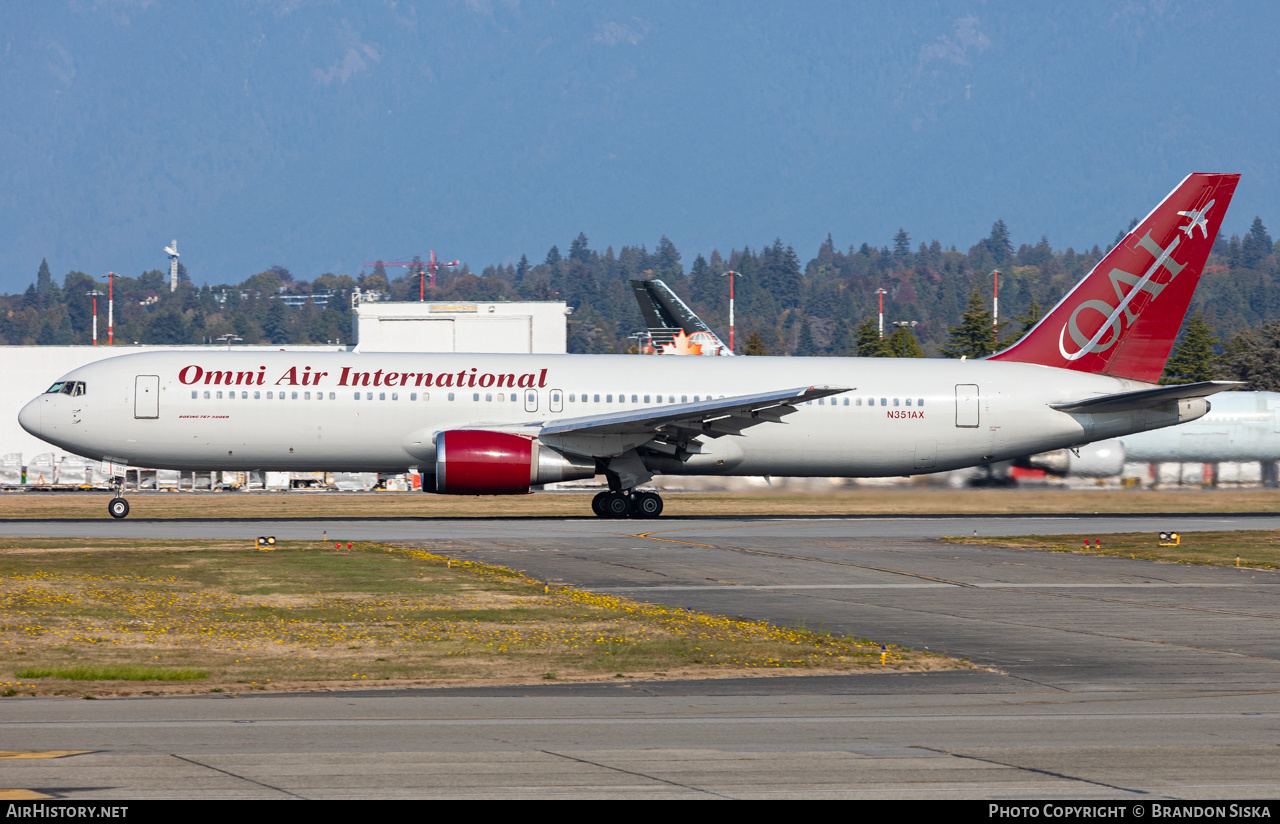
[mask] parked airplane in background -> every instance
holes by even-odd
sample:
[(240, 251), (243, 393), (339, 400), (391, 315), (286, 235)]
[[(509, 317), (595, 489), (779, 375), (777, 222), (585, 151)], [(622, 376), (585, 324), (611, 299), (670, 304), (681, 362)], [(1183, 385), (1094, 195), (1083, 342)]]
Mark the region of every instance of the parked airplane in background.
[(1016, 463), (1030, 468), (1041, 469), (1054, 476), (1104, 478), (1120, 475), (1126, 462), (1150, 463), (1171, 462), (1181, 463), (1270, 462), (1280, 461), (1280, 392), (1227, 392), (1214, 397), (1211, 412), (1198, 420), (1175, 427), (1132, 434), (1089, 444), (1076, 450), (1063, 449), (1031, 456)]
[[(597, 515), (655, 517), (663, 510), (660, 496), (638, 488), (656, 474), (886, 476), (954, 469), (1084, 444), (1193, 420), (1208, 412), (1207, 396), (1231, 385), (1217, 382), (1155, 387), (1238, 181), (1238, 174), (1194, 174), (1187, 177), (1023, 338), (1003, 352), (981, 360), (790, 358), (657, 358), (597, 355), (511, 355), (257, 352), (147, 353), (108, 359), (72, 371), (23, 408), (18, 419), (27, 431), (69, 451), (112, 464), (182, 469), (421, 472), (429, 492), (476, 495), (526, 493), (532, 485), (604, 474), (610, 487), (592, 501)], [(119, 492), (108, 508), (115, 518), (127, 515), (129, 506)]]
[(720, 340), (705, 322), (699, 317), (661, 280), (631, 279), (630, 284), (647, 327), (648, 343), (640, 349), (657, 354), (687, 354), (732, 356), (734, 352)]

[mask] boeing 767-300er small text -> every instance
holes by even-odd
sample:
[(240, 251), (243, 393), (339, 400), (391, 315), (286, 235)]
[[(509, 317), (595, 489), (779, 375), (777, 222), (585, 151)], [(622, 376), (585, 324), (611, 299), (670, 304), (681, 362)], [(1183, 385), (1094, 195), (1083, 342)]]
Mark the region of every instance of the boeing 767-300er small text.
[[(61, 377), (20, 411), (20, 424), (30, 433), (70, 452), (116, 465), (180, 470), (421, 472), (426, 492), (465, 495), (521, 494), (540, 484), (605, 475), (610, 489), (595, 496), (592, 510), (601, 517), (658, 517), (664, 504), (658, 494), (640, 488), (657, 474), (876, 477), (949, 470), (1084, 444), (1193, 420), (1209, 411), (1208, 396), (1233, 384), (1222, 382), (1156, 386), (1240, 176), (1232, 174), (1193, 174), (1187, 177), (1028, 333), (1008, 349), (979, 360), (827, 358), (671, 358), (616, 355), (506, 355), (398, 353), (188, 352), (134, 354), (98, 361)], [(130, 510), (118, 487), (109, 512), (123, 518)]]

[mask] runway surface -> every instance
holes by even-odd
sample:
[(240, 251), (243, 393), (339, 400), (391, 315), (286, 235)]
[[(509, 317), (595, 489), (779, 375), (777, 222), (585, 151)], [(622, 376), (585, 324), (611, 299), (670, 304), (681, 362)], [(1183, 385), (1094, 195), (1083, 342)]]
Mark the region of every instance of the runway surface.
[(723, 518), (645, 521), (410, 520), (194, 522), (0, 522), (0, 534), (189, 538), (268, 534), (291, 539), (416, 541), (453, 556), (501, 564), (545, 580), (723, 614), (826, 629), (967, 657), (986, 671), (575, 685), (546, 684), (517, 688), (112, 700), (6, 699), (0, 725), (0, 750), (91, 750), (83, 755), (4, 762), (5, 784), (61, 797), (776, 797), (1119, 798), (1125, 799), (1275, 797), (1280, 791), (1276, 762), (1280, 728), (1280, 574), (937, 542), (937, 536), (1178, 531), (1280, 528), (1279, 516), (1107, 517), (809, 519)]

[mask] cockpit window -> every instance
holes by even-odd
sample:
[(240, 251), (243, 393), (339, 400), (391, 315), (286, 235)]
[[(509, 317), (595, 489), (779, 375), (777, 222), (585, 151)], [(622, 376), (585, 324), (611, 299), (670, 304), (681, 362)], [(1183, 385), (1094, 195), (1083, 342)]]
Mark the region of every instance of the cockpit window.
[(55, 382), (45, 393), (59, 393), (62, 389), (65, 384), (62, 382)]
[(46, 394), (64, 394), (76, 396), (84, 395), (86, 391), (84, 382), (68, 381), (66, 382), (58, 382), (52, 385), (46, 392)]
[(75, 396), (80, 396), (84, 395), (86, 390), (84, 382), (76, 382), (73, 393), (71, 393)]

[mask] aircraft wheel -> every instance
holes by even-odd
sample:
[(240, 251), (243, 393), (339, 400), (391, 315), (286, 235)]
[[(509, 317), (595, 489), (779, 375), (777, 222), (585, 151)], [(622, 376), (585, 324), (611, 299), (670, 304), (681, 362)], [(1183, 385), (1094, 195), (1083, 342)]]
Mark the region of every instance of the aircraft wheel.
[(602, 501), (602, 507), (605, 513), (605, 517), (612, 518), (625, 518), (630, 514), (633, 504), (631, 497), (621, 492), (612, 492)]
[(650, 519), (659, 517), (663, 509), (663, 502), (661, 498), (658, 494), (651, 492), (642, 492), (637, 495), (635, 499), (634, 516), (640, 518)]
[(592, 512), (598, 517), (606, 517), (607, 514), (604, 507), (604, 502), (611, 493), (608, 491), (602, 491), (594, 496), (592, 500)]
[(108, 509), (111, 516), (116, 519), (123, 519), (129, 514), (129, 505), (126, 499), (122, 498), (114, 498), (109, 504)]

